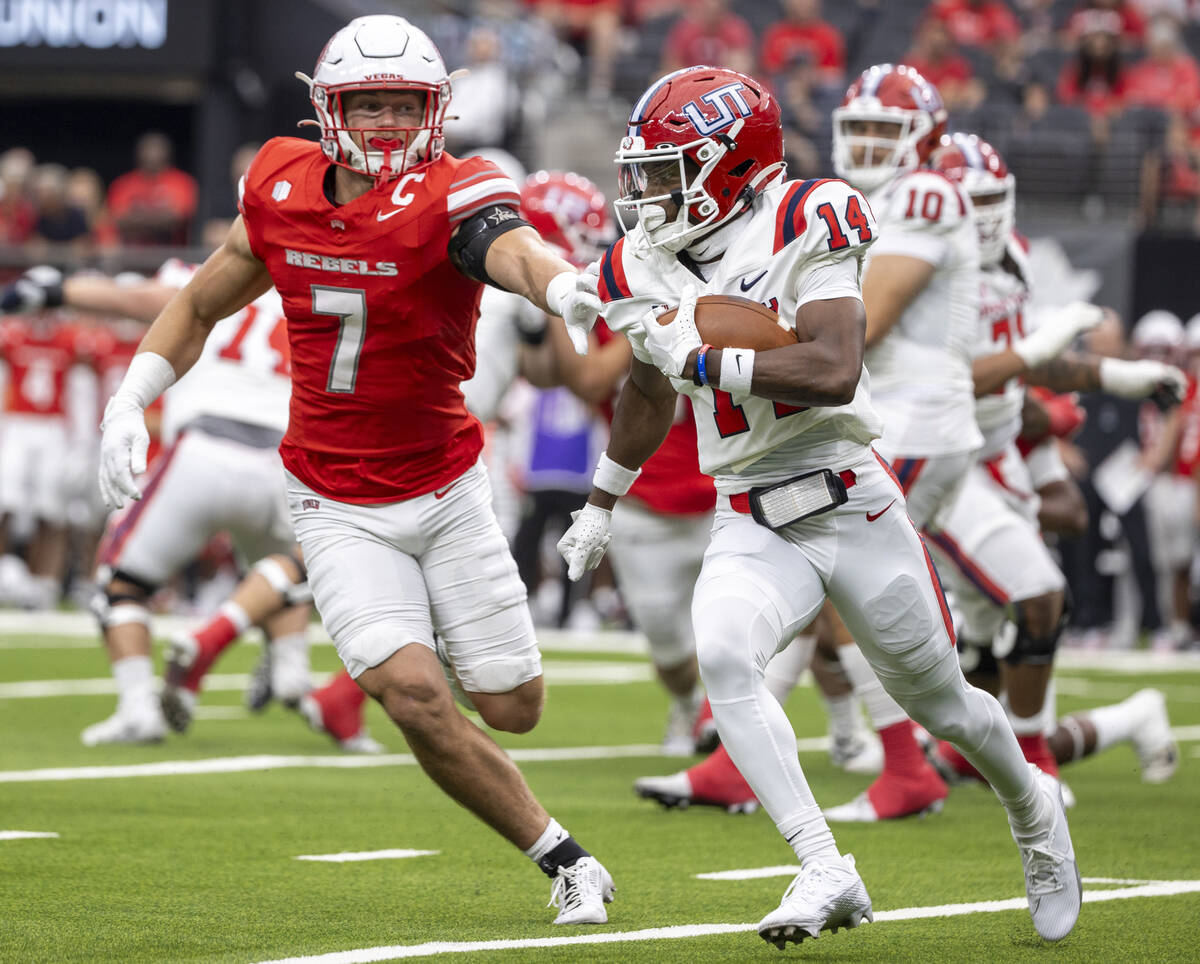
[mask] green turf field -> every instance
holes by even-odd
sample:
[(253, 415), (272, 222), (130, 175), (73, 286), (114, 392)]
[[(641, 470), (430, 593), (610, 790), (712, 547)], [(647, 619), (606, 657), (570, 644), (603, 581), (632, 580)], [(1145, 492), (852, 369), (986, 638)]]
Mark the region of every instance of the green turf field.
[[(780, 959), (750, 930), (672, 938), (631, 934), (686, 925), (751, 925), (777, 904), (789, 877), (705, 881), (696, 874), (784, 865), (795, 862), (766, 815), (730, 816), (710, 808), (668, 813), (632, 795), (634, 777), (673, 770), (676, 764), (637, 746), (657, 743), (666, 703), (652, 682), (554, 683), (555, 678), (649, 679), (645, 662), (635, 655), (547, 652), (549, 700), (542, 724), (526, 737), (500, 737), (510, 749), (563, 748), (565, 758), (521, 763), (529, 781), (547, 808), (612, 870), (619, 890), (606, 927), (552, 928), (548, 881), (521, 855), (443, 797), (412, 764), (324, 768), (317, 763), (353, 762), (279, 706), (256, 718), (243, 714), (236, 680), (204, 697), (207, 713), (189, 734), (152, 747), (83, 748), (78, 733), (113, 710), (113, 695), (30, 695), (15, 682), (104, 679), (108, 672), (102, 652), (65, 637), (40, 640), (0, 634), (0, 831), (57, 832), (58, 839), (0, 839), (0, 961), (259, 961), (436, 942), (562, 941), (563, 945), (500, 947), (440, 957), (452, 961), (735, 961)], [(1077, 668), (1060, 671), (1061, 710), (1113, 702), (1148, 684), (1165, 690), (1174, 726), (1186, 728), (1180, 771), (1166, 786), (1143, 785), (1133, 751), (1123, 746), (1065, 771), (1079, 802), (1070, 819), (1083, 876), (1116, 880), (1084, 884), (1087, 892), (1139, 895), (1086, 903), (1074, 934), (1057, 946), (1038, 941), (1025, 909), (968, 913), (918, 909), (1024, 897), (1020, 862), (1000, 806), (980, 787), (955, 788), (942, 815), (885, 825), (835, 828), (842, 850), (853, 852), (881, 920), (787, 950), (788, 957), (845, 961), (1196, 961), (1200, 895), (1200, 877), (1200, 664), (1190, 670), (1136, 674)], [(249, 757), (273, 769), (145, 776), (123, 769), (85, 780), (82, 768)], [(807, 750), (801, 757), (819, 802), (839, 804), (863, 788), (866, 780), (834, 770), (822, 751)], [(818, 737), (825, 729), (815, 693), (803, 686), (787, 705), (800, 737)], [(438, 855), (344, 863), (297, 861), (295, 857), (385, 849), (431, 850)], [(406, 752), (401, 737), (372, 706), (371, 733), (397, 755)], [(259, 652), (250, 645), (230, 652), (215, 672), (246, 673)], [(317, 669), (336, 667), (332, 647), (313, 650)], [(402, 954), (395, 950), (330, 960), (385, 960)], [(578, 936), (614, 935), (611, 943), (568, 943)], [(584, 760), (570, 749), (613, 747)]]

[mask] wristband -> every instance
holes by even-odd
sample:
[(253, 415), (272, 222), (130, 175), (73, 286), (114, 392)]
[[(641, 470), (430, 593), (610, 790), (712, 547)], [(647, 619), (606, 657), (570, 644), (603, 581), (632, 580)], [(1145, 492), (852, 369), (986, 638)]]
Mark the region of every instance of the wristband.
[(707, 343), (701, 345), (697, 355), (695, 366), (695, 373), (693, 381), (698, 386), (705, 386), (710, 385), (706, 369), (706, 354), (713, 346)]
[(592, 486), (616, 496), (624, 496), (641, 473), (641, 469), (631, 470), (610, 459), (605, 451), (601, 453), (592, 481)]
[(751, 386), (756, 352), (752, 349), (736, 348), (727, 348), (722, 351), (721, 368), (718, 387), (734, 396), (735, 400), (743, 399), (751, 395)]
[(130, 401), (144, 410), (176, 381), (176, 372), (166, 358), (154, 352), (146, 351), (136, 353), (131, 361), (124, 377), (113, 399), (121, 398)]

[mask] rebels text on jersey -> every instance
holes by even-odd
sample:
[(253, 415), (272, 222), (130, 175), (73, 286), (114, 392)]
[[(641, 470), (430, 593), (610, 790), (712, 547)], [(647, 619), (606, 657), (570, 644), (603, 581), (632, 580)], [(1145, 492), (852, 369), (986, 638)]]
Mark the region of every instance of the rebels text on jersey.
[[(601, 259), (599, 289), (609, 327), (627, 335), (639, 360), (651, 364), (639, 321), (650, 307), (676, 304), (685, 285), (698, 285), (701, 294), (731, 294), (759, 301), (777, 312), (783, 325), (794, 326), (797, 309), (809, 301), (861, 296), (858, 273), (865, 248), (875, 240), (877, 228), (867, 200), (843, 181), (831, 179), (784, 182), (762, 193), (724, 257), (703, 284), (680, 260), (653, 248), (640, 255), (643, 246), (618, 240)], [(729, 393), (685, 379), (671, 379), (676, 390), (689, 396), (695, 413), (701, 471), (715, 478), (718, 492), (728, 494), (789, 477), (810, 466), (818, 468), (841, 459), (878, 436), (882, 425), (870, 405), (867, 374), (864, 368), (852, 403), (835, 407), (796, 407), (753, 396), (735, 401)]]
[(280, 450), (286, 468), (311, 488), (347, 503), (381, 503), (413, 498), (455, 479), (476, 461), (482, 448), (482, 427), (466, 409), (460, 384), (474, 374), (474, 332), (482, 285), (457, 271), (447, 252), (452, 231), (463, 219), (491, 205), (519, 208), (518, 189), (494, 165), (479, 158), (457, 159), (445, 153), (436, 163), (369, 191), (346, 205), (336, 206), (327, 199), (323, 183), (330, 166), (318, 144), (293, 138), (276, 138), (260, 149), (245, 178), (241, 206), (253, 253), (266, 264), (283, 303), (288, 322), (293, 384), (289, 426)]

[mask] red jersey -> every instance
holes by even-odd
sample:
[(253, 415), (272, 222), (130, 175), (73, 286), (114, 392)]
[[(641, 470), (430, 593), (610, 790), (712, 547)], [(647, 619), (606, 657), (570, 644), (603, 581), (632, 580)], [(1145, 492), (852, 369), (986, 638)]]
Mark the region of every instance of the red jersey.
[(1180, 431), (1174, 463), (1171, 469), (1177, 475), (1189, 478), (1195, 476), (1200, 465), (1200, 395), (1196, 379), (1189, 374), (1186, 393), (1180, 407)]
[(372, 189), (348, 204), (336, 206), (327, 199), (323, 185), (330, 163), (316, 143), (293, 138), (275, 138), (262, 147), (245, 176), (241, 208), (253, 253), (266, 264), (287, 316), (293, 383), (288, 430), (280, 449), (285, 467), (310, 488), (346, 503), (396, 502), (427, 493), (458, 477), (476, 461), (482, 448), (482, 426), (466, 409), (460, 383), (474, 374), (474, 334), (482, 285), (457, 271), (446, 252), (452, 232), (461, 221), (491, 204), (519, 210), (518, 188), (494, 165), (479, 158), (457, 159), (445, 153), (433, 164)]
[[(691, 515), (712, 511), (716, 502), (716, 491), (712, 479), (699, 471), (696, 430), (692, 405), (682, 395), (677, 398), (675, 418), (661, 446), (642, 466), (642, 473), (635, 481), (628, 494), (638, 499), (654, 512), (666, 515)], [(596, 324), (595, 332), (602, 345), (615, 337), (602, 321)], [(603, 406), (606, 415), (611, 422), (615, 397)]]
[(9, 413), (61, 416), (65, 414), (65, 386), (67, 373), (74, 364), (88, 357), (88, 342), (85, 331), (76, 325), (48, 320), (9, 318), (0, 327), (0, 356), (8, 363), (9, 375), (4, 410)]

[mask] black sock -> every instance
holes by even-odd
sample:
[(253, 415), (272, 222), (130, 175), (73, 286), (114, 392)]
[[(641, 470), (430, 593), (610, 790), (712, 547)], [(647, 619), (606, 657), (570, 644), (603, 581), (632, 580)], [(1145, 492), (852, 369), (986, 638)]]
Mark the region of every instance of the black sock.
[(582, 857), (591, 856), (571, 836), (567, 836), (564, 840), (543, 856), (537, 863), (546, 875), (552, 878), (556, 877), (559, 867), (570, 867)]

